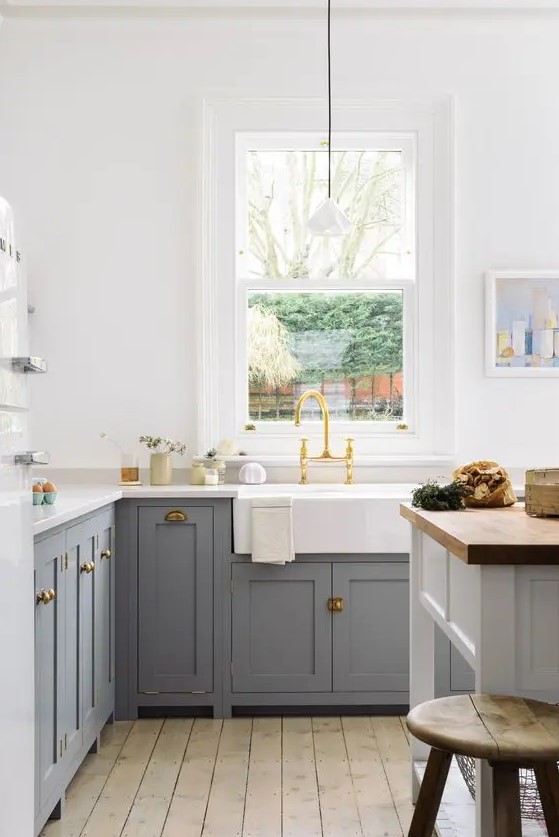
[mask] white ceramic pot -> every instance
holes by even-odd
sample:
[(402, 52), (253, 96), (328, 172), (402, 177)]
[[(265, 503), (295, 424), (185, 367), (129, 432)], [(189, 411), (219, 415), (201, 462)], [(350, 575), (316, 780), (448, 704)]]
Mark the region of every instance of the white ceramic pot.
[(150, 459), (150, 483), (153, 485), (167, 485), (171, 484), (172, 478), (172, 460), (170, 454), (160, 453), (152, 453)]
[(263, 484), (266, 480), (266, 470), (258, 463), (247, 463), (240, 468), (239, 475), (239, 482), (245, 484)]

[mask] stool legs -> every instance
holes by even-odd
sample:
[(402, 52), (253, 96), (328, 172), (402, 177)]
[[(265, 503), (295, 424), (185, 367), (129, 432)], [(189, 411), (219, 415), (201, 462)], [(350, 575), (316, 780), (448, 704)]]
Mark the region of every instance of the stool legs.
[(503, 762), (495, 762), (491, 763), (493, 770), (494, 837), (521, 837), (520, 791), (518, 765)]
[(452, 758), (452, 754), (445, 751), (431, 749), (408, 834), (408, 837), (432, 837), (439, 808), (446, 782)]
[(534, 768), (535, 775), (547, 829), (549, 837), (559, 837), (559, 774), (556, 762), (544, 762)]

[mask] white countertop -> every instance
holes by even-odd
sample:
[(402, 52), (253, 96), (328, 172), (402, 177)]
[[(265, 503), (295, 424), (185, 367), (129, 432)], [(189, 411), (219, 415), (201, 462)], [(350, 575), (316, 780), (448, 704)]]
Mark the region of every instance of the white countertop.
[(206, 486), (185, 484), (162, 486), (147, 485), (132, 487), (96, 484), (59, 486), (59, 493), (54, 505), (34, 506), (32, 510), (33, 531), (34, 537), (121, 499), (237, 498), (242, 497), (249, 499), (256, 496), (293, 493), (294, 497), (300, 495), (326, 499), (328, 495), (347, 499), (361, 497), (408, 500), (414, 485), (397, 483), (389, 484), (358, 484), (351, 485), (317, 483), (303, 486), (288, 484), (267, 483), (259, 486), (250, 485), (228, 484), (220, 486)]
[(55, 504), (49, 505), (34, 506), (32, 510), (33, 534), (37, 536), (55, 527), (67, 523), (80, 516), (87, 514), (122, 499), (148, 498), (152, 499), (191, 498), (231, 498), (237, 496), (241, 487), (234, 485), (212, 486), (188, 485), (153, 486), (149, 485), (133, 487), (109, 486), (99, 485), (77, 486), (60, 487)]

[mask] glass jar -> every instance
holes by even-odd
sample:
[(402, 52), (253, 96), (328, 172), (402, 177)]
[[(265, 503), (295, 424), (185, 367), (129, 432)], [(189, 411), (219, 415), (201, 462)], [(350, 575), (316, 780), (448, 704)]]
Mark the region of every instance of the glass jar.
[(121, 454), (120, 477), (120, 484), (126, 485), (129, 484), (139, 484), (139, 460), (136, 454), (124, 452)]
[(207, 468), (205, 474), (205, 485), (216, 486), (219, 484), (219, 480), (218, 471), (216, 468)]
[(190, 483), (193, 485), (205, 485), (205, 475), (206, 469), (202, 463), (193, 463), (190, 473)]

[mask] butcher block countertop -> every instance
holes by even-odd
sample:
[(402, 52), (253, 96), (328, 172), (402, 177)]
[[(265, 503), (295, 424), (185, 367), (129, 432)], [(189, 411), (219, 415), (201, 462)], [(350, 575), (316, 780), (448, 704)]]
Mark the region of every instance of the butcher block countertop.
[(399, 513), (416, 527), (467, 564), (476, 565), (559, 565), (559, 518), (533, 518), (525, 513), (523, 504), (497, 509), (468, 509), (461, 511), (448, 511), (431, 512), (413, 508), (408, 504), (401, 504)]

